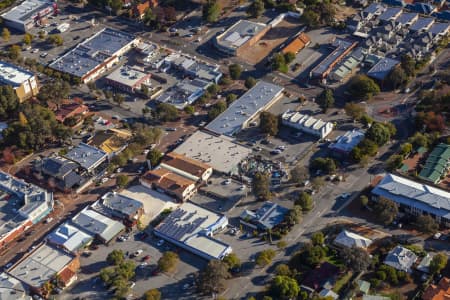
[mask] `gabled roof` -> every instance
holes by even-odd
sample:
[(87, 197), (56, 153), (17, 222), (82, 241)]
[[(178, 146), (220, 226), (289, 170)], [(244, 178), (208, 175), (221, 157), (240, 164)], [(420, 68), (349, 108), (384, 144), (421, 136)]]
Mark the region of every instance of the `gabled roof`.
[(422, 299), (425, 300), (446, 300), (450, 299), (450, 279), (446, 277), (444, 277), (440, 280), (438, 285), (432, 285), (434, 284), (429, 285), (422, 295)]
[(412, 4), (408, 4), (405, 8), (412, 11), (422, 14), (428, 15), (434, 12), (435, 8), (433, 5), (426, 3), (416, 3)]
[(347, 231), (348, 230), (343, 230), (336, 238), (334, 241), (335, 244), (346, 247), (350, 248), (355, 247), (364, 249), (368, 247), (372, 244), (372, 240), (369, 239), (355, 233)]
[(266, 230), (271, 229), (280, 224), (284, 220), (285, 216), (290, 210), (273, 202), (267, 201), (255, 212), (246, 210), (240, 215), (240, 218), (244, 220), (248, 219), (253, 223), (257, 224), (262, 229)]
[(409, 272), (411, 269), (412, 265), (416, 262), (417, 258), (417, 257), (412, 251), (401, 246), (396, 246), (395, 248), (390, 251), (384, 261), (384, 264), (388, 265), (398, 270)]
[(192, 175), (196, 177), (201, 178), (205, 172), (211, 168), (210, 166), (204, 163), (188, 157), (174, 152), (172, 152), (167, 154), (162, 158), (161, 165), (163, 168), (165, 164), (166, 165), (171, 167), (182, 171)]
[(48, 241), (53, 244), (62, 246), (69, 251), (74, 252), (76, 251), (88, 243), (94, 238), (90, 235), (66, 222), (57, 228), (46, 237)]
[(190, 186), (195, 184), (195, 182), (191, 180), (185, 178), (172, 172), (165, 169), (159, 168), (161, 169), (152, 170), (148, 171), (141, 179), (149, 183), (150, 184), (154, 184), (158, 187), (166, 191), (174, 193), (181, 197), (184, 191)]

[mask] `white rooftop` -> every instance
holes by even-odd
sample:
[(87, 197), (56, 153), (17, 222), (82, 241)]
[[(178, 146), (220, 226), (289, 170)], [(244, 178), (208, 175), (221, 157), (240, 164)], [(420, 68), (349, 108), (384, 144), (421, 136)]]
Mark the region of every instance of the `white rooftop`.
[(417, 259), (417, 257), (412, 251), (401, 246), (397, 246), (389, 252), (384, 262), (384, 264), (388, 265), (398, 270), (409, 272), (411, 271), (411, 268)]
[(352, 232), (345, 230), (343, 230), (336, 238), (334, 241), (335, 244), (346, 247), (350, 248), (355, 247), (362, 248), (364, 249), (368, 247), (372, 244), (372, 240)]
[(263, 23), (259, 23), (246, 20), (239, 20), (239, 21), (226, 30), (224, 33), (217, 37), (217, 42), (222, 46), (234, 49), (241, 47), (246, 42), (254, 36), (263, 30), (267, 25)]
[(13, 21), (19, 23), (24, 23), (46, 7), (52, 6), (52, 2), (44, 0), (26, 0), (20, 4), (15, 6), (10, 10), (2, 15), (2, 18)]
[(188, 138), (179, 146), (173, 151), (176, 153), (181, 154), (193, 159), (209, 164), (216, 171), (227, 174), (232, 173), (237, 173), (238, 169), (238, 164), (252, 153), (251, 149), (244, 147), (233, 142), (226, 137), (218, 136), (201, 131), (197, 131)]
[(67, 158), (71, 160), (80, 164), (84, 168), (88, 170), (96, 166), (102, 162), (105, 161), (108, 156), (106, 152), (95, 147), (84, 143), (80, 143), (80, 144), (69, 151), (65, 156)]
[(39, 287), (65, 268), (74, 258), (74, 256), (56, 248), (54, 248), (46, 244), (43, 244), (35, 249), (10, 269), (8, 271), (9, 274), (33, 287)]
[(10, 300), (27, 299), (31, 299), (31, 297), (30, 296), (26, 296), (26, 289), (22, 282), (11, 276), (6, 273), (2, 272), (4, 273), (0, 273), (0, 300)]
[(63, 246), (65, 248), (69, 251), (74, 252), (81, 248), (93, 239), (93, 236), (88, 234), (74, 226), (67, 223), (62, 224), (47, 236), (47, 240), (51, 243), (57, 245)]
[(142, 83), (141, 81), (149, 75), (131, 66), (124, 65), (119, 68), (115, 70), (106, 77), (106, 79), (120, 83), (127, 86), (132, 87), (140, 82)]
[(8, 63), (3, 61), (0, 61), (0, 83), (6, 85), (10, 85), (14, 88), (19, 87), (23, 83), (28, 80), (35, 76), (34, 75), (34, 74), (17, 66)]

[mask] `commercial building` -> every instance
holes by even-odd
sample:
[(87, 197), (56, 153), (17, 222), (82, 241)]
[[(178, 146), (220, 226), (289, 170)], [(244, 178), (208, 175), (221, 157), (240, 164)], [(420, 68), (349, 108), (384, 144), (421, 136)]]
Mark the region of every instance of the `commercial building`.
[(202, 80), (208, 82), (218, 83), (222, 75), (219, 69), (218, 65), (207, 64), (207, 63), (200, 61), (195, 58), (185, 55), (178, 53), (172, 53), (163, 59), (162, 70), (168, 66), (184, 73), (184, 75), (191, 77), (193, 79), (197, 78)]
[(331, 45), (334, 49), (328, 56), (324, 59), (315, 67), (314, 67), (310, 73), (311, 78), (323, 79), (327, 77), (335, 66), (346, 56), (350, 53), (352, 49), (356, 47), (357, 42), (353, 42), (338, 38), (333, 41)]
[(108, 158), (108, 154), (105, 152), (93, 146), (84, 143), (80, 143), (80, 144), (73, 148), (66, 154), (63, 156), (77, 163), (89, 173), (96, 173), (100, 167), (105, 164)]
[(150, 86), (150, 80), (151, 74), (143, 72), (140, 70), (132, 66), (123, 65), (119, 68), (115, 70), (106, 77), (106, 83), (111, 86), (119, 90), (124, 91), (129, 93), (133, 93), (141, 90), (142, 86)]
[(448, 171), (450, 164), (450, 145), (442, 143), (439, 143), (428, 156), (425, 165), (419, 174), (419, 178), (423, 180), (431, 182), (435, 184), (439, 183), (441, 180), (447, 176)]
[(105, 28), (95, 34), (91, 37), (84, 41), (49, 65), (52, 69), (80, 78), (81, 82), (86, 83), (94, 80), (109, 69), (120, 60), (122, 55), (132, 48), (138, 41), (133, 35), (109, 28)]
[(267, 201), (258, 209), (256, 211), (244, 210), (240, 216), (240, 223), (244, 226), (252, 228), (254, 230), (266, 231), (274, 228), (278, 225), (284, 221), (286, 215), (290, 210), (273, 202)]
[(302, 32), (301, 32), (286, 46), (282, 49), (282, 53), (284, 54), (288, 53), (292, 53), (296, 54), (302, 50), (306, 47), (311, 43), (311, 41), (309, 37), (306, 33)]
[(20, 102), (22, 102), (32, 97), (36, 96), (39, 91), (39, 87), (38, 85), (36, 76), (32, 73), (16, 66), (6, 62), (0, 61), (0, 81), (1, 85), (10, 85), (14, 90)]
[(239, 163), (249, 155), (252, 151), (252, 150), (235, 143), (226, 137), (214, 135), (203, 131), (196, 131), (174, 150), (174, 152), (199, 161), (211, 166), (214, 171), (225, 174), (238, 174), (239, 167)]
[(228, 254), (233, 251), (230, 246), (214, 238), (214, 234), (226, 228), (228, 224), (228, 219), (224, 216), (216, 214), (193, 204), (189, 203), (184, 203), (164, 219), (154, 230), (154, 234), (182, 248), (207, 260), (214, 259), (222, 259)]
[(387, 174), (372, 191), (372, 200), (376, 201), (381, 198), (384, 198), (392, 201), (399, 205), (400, 209), (413, 215), (427, 214), (433, 217), (437, 222), (450, 227), (450, 193), (443, 190), (426, 185), (392, 174)]
[(261, 112), (267, 109), (279, 99), (281, 98), (284, 88), (264, 81), (259, 81), (258, 83), (238, 99), (232, 103), (229, 107), (206, 126), (206, 129), (212, 132), (232, 137), (240, 131), (248, 126), (259, 114)]
[(345, 230), (343, 230), (335, 239), (333, 243), (337, 246), (342, 247), (351, 248), (355, 247), (359, 248), (366, 249), (372, 244), (372, 240), (358, 234)]
[(58, 276), (58, 280), (57, 287), (62, 288), (67, 287), (77, 279), (77, 272), (80, 267), (79, 257), (59, 249), (55, 248), (43, 243), (24, 256), (6, 272), (28, 286), (31, 291), (40, 295), (46, 298), (48, 295), (44, 285), (55, 280), (55, 276)]
[(4, 172), (0, 172), (0, 231), (0, 247), (3, 247), (49, 214), (53, 209), (53, 194), (39, 187), (14, 177)]
[(194, 181), (186, 178), (163, 168), (158, 168), (160, 169), (151, 170), (147, 172), (144, 176), (140, 178), (140, 183), (145, 186), (167, 194), (174, 197), (180, 201), (185, 201), (191, 198), (195, 194), (197, 190)]
[(332, 131), (334, 127), (333, 123), (323, 121), (299, 112), (289, 110), (282, 114), (282, 124), (289, 127), (302, 131), (302, 132), (316, 136), (320, 138), (325, 138)]
[(142, 215), (144, 211), (142, 203), (134, 199), (128, 197), (122, 194), (114, 192), (109, 192), (102, 196), (100, 200), (94, 203), (91, 207), (102, 214), (117, 219), (123, 220), (128, 225), (135, 225)]
[(102, 242), (106, 244), (108, 243), (121, 233), (125, 228), (123, 224), (95, 211), (95, 210), (88, 206), (87, 205), (82, 211), (72, 218), (72, 223), (77, 227), (100, 240)]
[(27, 289), (26, 285), (22, 283), (22, 282), (11, 276), (6, 273), (2, 272), (0, 275), (0, 300), (32, 300), (31, 296), (28, 296)]
[(418, 257), (412, 251), (401, 246), (397, 246), (389, 252), (384, 261), (384, 264), (391, 266), (397, 270), (406, 272), (411, 273), (411, 268), (416, 261)]
[(51, 244), (64, 249), (68, 251), (76, 254), (80, 250), (89, 245), (92, 241), (94, 237), (93, 236), (66, 222), (58, 227), (46, 237), (47, 242)]
[(239, 20), (239, 21), (226, 30), (226, 31), (219, 35), (214, 39), (215, 45), (217, 49), (228, 54), (239, 56), (241, 52), (244, 48), (248, 48), (256, 44), (264, 35), (271, 27), (266, 24), (254, 22), (246, 20)]
[(346, 156), (364, 139), (365, 135), (364, 131), (355, 129), (351, 131), (347, 131), (344, 135), (337, 137), (335, 141), (329, 145), (330, 153), (335, 156), (339, 157)]
[(17, 30), (21, 32), (25, 32), (34, 27), (41, 24), (42, 19), (51, 14), (55, 12), (56, 6), (56, 2), (44, 0), (26, 0), (19, 5), (15, 5), (12, 9), (5, 13), (1, 15), (5, 25), (10, 28)]
[(379, 81), (384, 81), (388, 75), (389, 75), (393, 68), (395, 68), (399, 63), (400, 65), (400, 61), (391, 58), (383, 57), (385, 58), (381, 58), (367, 73), (367, 77), (368, 76)]
[(181, 176), (185, 177), (196, 182), (199, 181), (207, 181), (212, 174), (213, 170), (210, 166), (204, 163), (188, 157), (183, 155), (173, 152), (165, 155), (162, 160), (159, 167), (166, 169)]
[(188, 105), (192, 104), (196, 101), (204, 94), (206, 90), (212, 83), (198, 78), (194, 79), (190, 79), (186, 78), (172, 87), (165, 91), (155, 99), (157, 102), (166, 103), (170, 104), (181, 110)]

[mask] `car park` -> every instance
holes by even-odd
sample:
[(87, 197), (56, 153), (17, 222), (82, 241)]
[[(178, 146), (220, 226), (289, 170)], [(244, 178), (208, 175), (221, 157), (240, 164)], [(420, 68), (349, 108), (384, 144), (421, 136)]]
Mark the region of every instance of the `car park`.
[(141, 255), (143, 252), (143, 251), (144, 250), (140, 249), (138, 250), (133, 253), (133, 257), (137, 257)]

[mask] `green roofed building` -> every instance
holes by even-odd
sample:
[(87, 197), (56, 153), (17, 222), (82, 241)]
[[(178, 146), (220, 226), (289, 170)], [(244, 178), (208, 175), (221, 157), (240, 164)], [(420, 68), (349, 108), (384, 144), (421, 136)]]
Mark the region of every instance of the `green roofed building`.
[(429, 155), (427, 159), (424, 167), (419, 174), (419, 178), (437, 184), (441, 179), (447, 175), (448, 169), (450, 165), (450, 145), (442, 143), (438, 144)]

